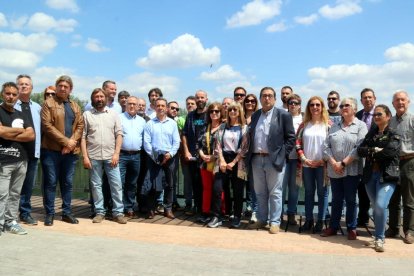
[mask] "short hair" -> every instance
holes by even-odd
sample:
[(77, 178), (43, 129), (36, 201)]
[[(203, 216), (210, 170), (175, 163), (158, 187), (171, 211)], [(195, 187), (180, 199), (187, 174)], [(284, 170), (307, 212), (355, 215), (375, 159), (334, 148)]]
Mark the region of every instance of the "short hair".
[(174, 103), (178, 105), (179, 106), (178, 102), (176, 101), (170, 101), (170, 103), (169, 101), (167, 105), (169, 108), (170, 104)]
[(283, 86), (281, 89), (281, 91), (284, 89), (290, 89), (293, 93), (293, 90), (291, 86), (285, 85), (287, 86)]
[(116, 85), (116, 82), (111, 80), (108, 80), (104, 81), (102, 85), (102, 89), (105, 89), (109, 84), (113, 84)]
[(16, 77), (16, 82), (17, 84), (18, 80), (22, 78), (26, 78), (30, 79), (31, 83), (32, 81), (31, 76), (26, 74), (21, 74)]
[(341, 100), (341, 105), (345, 103), (346, 101), (350, 101), (351, 103), (352, 109), (353, 107), (355, 114), (357, 111), (358, 106), (357, 104), (357, 100), (355, 98), (351, 97), (346, 97)]
[(401, 93), (405, 95), (407, 98), (409, 102), (410, 100), (408, 93), (404, 90), (398, 90), (394, 92), (393, 97), (393, 101), (394, 101), (397, 94)]
[(246, 95), (247, 93), (246, 89), (240, 86), (239, 86), (235, 88), (233, 92), (234, 93), (236, 93), (236, 91), (241, 89), (242, 90), (243, 90)]
[(333, 90), (328, 93), (328, 97), (331, 95), (335, 95), (339, 98), (337, 99), (340, 100), (340, 95), (337, 91)]
[(148, 94), (148, 98), (150, 98), (150, 96), (154, 91), (157, 95), (158, 94), (159, 97), (163, 97), (163, 94), (160, 88), (156, 87), (157, 88), (153, 88), (149, 90)]
[(118, 99), (119, 99), (123, 96), (130, 97), (130, 93), (128, 91), (124, 90), (118, 93)]
[(206, 118), (206, 125), (211, 124), (212, 122), (210, 115), (210, 111), (214, 108), (218, 108), (216, 109), (220, 110), (220, 124), (223, 120), (223, 116), (225, 115), (225, 110), (224, 112), (223, 107), (221, 103), (217, 102), (213, 102), (208, 106), (207, 111), (208, 116)]
[(128, 99), (133, 99), (138, 100), (139, 98), (135, 96), (129, 96)]
[(18, 92), (18, 88), (16, 84), (17, 83), (11, 82), (7, 82), (2, 85), (1, 94), (3, 94), (4, 93), (6, 88), (12, 87), (16, 89)]
[(163, 101), (164, 101), (167, 106), (168, 101), (166, 100), (168, 99), (162, 98), (164, 97), (160, 97), (154, 102)]
[(361, 100), (362, 98), (364, 93), (368, 92), (372, 92), (374, 97), (376, 97), (375, 94), (374, 90), (370, 88), (364, 88), (360, 93)]
[(189, 100), (195, 101), (196, 100), (195, 96), (191, 95), (186, 98), (186, 102)]
[(61, 76), (56, 80), (55, 85), (57, 87), (59, 83), (64, 81), (65, 82), (69, 83), (69, 85), (72, 91), (73, 87), (73, 82), (71, 78), (72, 77), (70, 77), (66, 75), (63, 75)]
[(299, 113), (301, 113), (301, 105), (302, 101), (301, 97), (297, 94), (296, 94), (293, 93), (289, 95), (287, 99), (287, 103), (289, 103), (290, 100), (297, 100), (299, 103)]
[(105, 95), (105, 99), (107, 99), (108, 96), (106, 91), (104, 90), (102, 89), (104, 88), (96, 88), (92, 91), (91, 96), (91, 103), (93, 103), (93, 98), (97, 93), (101, 92)]
[(275, 90), (271, 87), (263, 87), (260, 91), (260, 99), (264, 90), (271, 90), (273, 93), (273, 95), (276, 99), (276, 94)]

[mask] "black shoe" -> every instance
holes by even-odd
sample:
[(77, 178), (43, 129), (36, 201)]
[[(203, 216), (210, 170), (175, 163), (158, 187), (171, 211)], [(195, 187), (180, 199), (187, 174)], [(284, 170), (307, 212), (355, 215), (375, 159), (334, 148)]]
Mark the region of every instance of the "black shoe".
[(210, 220), (211, 219), (210, 216), (206, 215), (207, 214), (203, 214), (201, 215), (197, 218), (198, 223), (199, 222), (204, 223), (208, 223)]
[(44, 223), (45, 226), (52, 226), (53, 224), (54, 219), (54, 215), (46, 215)]
[(400, 233), (399, 229), (395, 229), (389, 228), (385, 231), (385, 237), (390, 238), (398, 238), (400, 237)]
[(239, 217), (235, 216), (232, 220), (230, 228), (240, 228), (241, 224), (241, 221)]
[(367, 227), (369, 222), (364, 220), (357, 220), (357, 227), (367, 228), (365, 227)]
[(33, 225), (33, 226), (38, 224), (38, 221), (33, 218), (30, 214), (26, 215), (28, 216), (20, 217), (20, 221), (25, 224), (29, 225)]
[(321, 233), (324, 226), (324, 221), (322, 220), (318, 220), (314, 227), (314, 233)]
[(309, 231), (313, 228), (314, 224), (314, 221), (312, 220), (306, 220), (302, 227), (301, 226), (301, 231)]
[(63, 214), (62, 217), (62, 221), (73, 224), (77, 224), (80, 222), (71, 214)]

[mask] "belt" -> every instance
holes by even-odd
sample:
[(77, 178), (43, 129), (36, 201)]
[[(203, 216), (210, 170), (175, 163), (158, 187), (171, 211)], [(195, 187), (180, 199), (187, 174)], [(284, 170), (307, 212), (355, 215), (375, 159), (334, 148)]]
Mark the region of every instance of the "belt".
[(121, 150), (120, 149), (120, 153), (122, 153), (128, 155), (133, 155), (137, 154), (141, 152), (140, 150), (136, 151)]
[(269, 154), (267, 153), (260, 152), (258, 153), (252, 153), (252, 155), (259, 156), (269, 156)]
[(408, 155), (400, 156), (400, 160), (406, 160), (413, 159), (414, 158), (414, 154), (406, 154)]

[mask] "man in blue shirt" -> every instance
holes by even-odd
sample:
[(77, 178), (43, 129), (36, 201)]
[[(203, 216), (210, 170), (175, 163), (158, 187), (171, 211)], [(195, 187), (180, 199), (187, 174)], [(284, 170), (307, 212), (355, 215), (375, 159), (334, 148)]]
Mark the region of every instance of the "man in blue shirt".
[(146, 198), (149, 211), (148, 218), (153, 218), (157, 199), (160, 193), (164, 190), (165, 196), (165, 201), (164, 216), (171, 219), (175, 218), (172, 211), (173, 195), (173, 173), (176, 165), (175, 158), (180, 145), (180, 139), (177, 124), (173, 119), (167, 117), (167, 101), (163, 98), (158, 98), (155, 103), (155, 107), (156, 117), (150, 120), (146, 125), (144, 131), (144, 148), (148, 156), (148, 172), (142, 191)]
[(134, 217), (134, 212), (137, 208), (136, 194), (137, 192), (137, 182), (140, 171), (141, 149), (142, 148), (143, 132), (146, 122), (141, 116), (137, 115), (137, 110), (138, 100), (135, 96), (131, 96), (127, 99), (126, 106), (126, 111), (120, 115), (123, 132), (123, 142), (121, 147), (119, 163), (123, 192), (124, 213), (129, 217)]

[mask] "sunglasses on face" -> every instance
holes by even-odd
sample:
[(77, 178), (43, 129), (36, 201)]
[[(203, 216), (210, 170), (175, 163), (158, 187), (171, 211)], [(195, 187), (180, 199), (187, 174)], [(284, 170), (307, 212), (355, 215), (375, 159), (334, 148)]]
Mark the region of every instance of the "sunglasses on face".
[(238, 112), (238, 109), (236, 108), (229, 108), (228, 111), (231, 112)]
[(341, 108), (339, 109), (348, 108), (352, 105), (348, 104), (342, 104), (339, 106)]
[(234, 96), (237, 97), (244, 97), (247, 95), (240, 93), (235, 93)]
[(46, 92), (45, 95), (48, 96), (55, 96), (56, 93), (52, 92)]
[(339, 98), (332, 97), (328, 97), (327, 100), (330, 101), (335, 101)]
[(373, 116), (376, 117), (382, 117), (383, 113), (381, 112), (376, 112), (378, 113), (374, 113)]
[(179, 109), (178, 107), (177, 107), (170, 107), (171, 110), (176, 110), (178, 113)]
[(210, 114), (216, 114), (220, 113), (220, 110), (210, 110), (210, 112), (209, 110)]
[(308, 105), (311, 107), (319, 107), (322, 105), (319, 103), (312, 103)]
[(300, 103), (296, 101), (290, 101), (289, 100), (288, 105), (292, 105), (296, 106), (300, 105)]
[(257, 102), (253, 99), (249, 99), (245, 100), (245, 102), (246, 104), (253, 103), (255, 104)]

